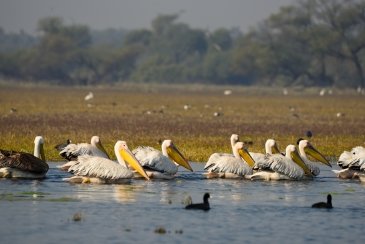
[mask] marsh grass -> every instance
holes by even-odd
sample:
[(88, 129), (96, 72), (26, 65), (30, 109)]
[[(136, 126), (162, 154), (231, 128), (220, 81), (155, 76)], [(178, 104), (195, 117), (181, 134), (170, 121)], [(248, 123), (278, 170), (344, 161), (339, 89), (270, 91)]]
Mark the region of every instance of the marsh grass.
[[(232, 133), (240, 134), (241, 140), (253, 141), (250, 151), (263, 152), (266, 139), (271, 137), (277, 140), (281, 149), (284, 150), (287, 144), (294, 144), (299, 137), (305, 137), (306, 130), (311, 130), (314, 135), (311, 141), (317, 148), (327, 156), (336, 157), (344, 150), (348, 150), (357, 145), (365, 145), (365, 97), (350, 92), (336, 91), (332, 96), (319, 96), (315, 90), (296, 90), (284, 97), (280, 91), (254, 88), (233, 87), (233, 94), (228, 96), (223, 95), (224, 87), (214, 87), (194, 86), (196, 88), (148, 86), (133, 86), (101, 88), (25, 87), (0, 86), (0, 148), (31, 152), (33, 151), (33, 140), (36, 135), (43, 135), (46, 141), (45, 148), (47, 160), (61, 160), (53, 146), (69, 138), (74, 142), (89, 142), (92, 135), (99, 135), (109, 154), (113, 156), (113, 145), (117, 139), (126, 140), (131, 150), (139, 145), (147, 145), (159, 148), (159, 141), (168, 138), (172, 139), (180, 150), (192, 161), (206, 161), (212, 152), (230, 152), (229, 138)], [(94, 92), (94, 99), (84, 102), (84, 96), (90, 91)], [(189, 104), (189, 110), (184, 109), (185, 104)], [(219, 112), (221, 116), (214, 116), (214, 112)], [(11, 107), (17, 111), (11, 112)], [(337, 113), (342, 113), (338, 118)]]

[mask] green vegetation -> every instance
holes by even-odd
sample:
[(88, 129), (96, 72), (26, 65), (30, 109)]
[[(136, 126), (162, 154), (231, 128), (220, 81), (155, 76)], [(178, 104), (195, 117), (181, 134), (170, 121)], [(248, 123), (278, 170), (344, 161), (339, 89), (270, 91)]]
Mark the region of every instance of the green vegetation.
[[(289, 95), (283, 96), (281, 90), (257, 88), (235, 87), (194, 86), (125, 85), (106, 88), (93, 88), (94, 99), (85, 102), (84, 97), (90, 90), (84, 88), (26, 87), (12, 87), (2, 86), (0, 90), (0, 148), (22, 151), (33, 152), (33, 142), (36, 135), (44, 135), (46, 156), (49, 161), (61, 160), (54, 146), (69, 139), (76, 143), (90, 141), (91, 136), (99, 134), (106, 149), (114, 159), (113, 146), (117, 139), (126, 140), (131, 149), (143, 144), (159, 148), (159, 140), (170, 138), (190, 161), (206, 161), (213, 152), (230, 152), (229, 138), (232, 133), (240, 134), (242, 141), (254, 141), (248, 150), (263, 152), (266, 139), (275, 137), (282, 151), (287, 144), (295, 144), (298, 137), (304, 137), (307, 130), (311, 130), (314, 135), (311, 141), (321, 151), (328, 156), (338, 157), (343, 150), (348, 150), (355, 146), (364, 145), (365, 139), (365, 97), (345, 90), (333, 90), (333, 95), (318, 96), (319, 89), (305, 89), (289, 90)], [(230, 88), (234, 91), (231, 95), (224, 95), (224, 90)], [(189, 105), (186, 111), (184, 105)], [(213, 114), (219, 112), (219, 117)]]
[(11, 33), (4, 33), (0, 28), (0, 76), (6, 79), (34, 82), (47, 82), (52, 84), (73, 85), (112, 84), (119, 82), (189, 83), (230, 84), (278, 86), (327, 86), (361, 88), (365, 88), (365, 75), (364, 71), (365, 57), (365, 20), (364, 16), (365, 0), (298, 0), (296, 4), (284, 7), (255, 26), (247, 33), (241, 33), (237, 28), (208, 31), (201, 29), (195, 29), (178, 21), (179, 14), (163, 15), (157, 16), (151, 23), (151, 28), (126, 31), (109, 29), (101, 31), (90, 30), (88, 26), (76, 24), (66, 25), (60, 17), (50, 17), (39, 20), (38, 29), (41, 34), (36, 40), (23, 32), (18, 35)]

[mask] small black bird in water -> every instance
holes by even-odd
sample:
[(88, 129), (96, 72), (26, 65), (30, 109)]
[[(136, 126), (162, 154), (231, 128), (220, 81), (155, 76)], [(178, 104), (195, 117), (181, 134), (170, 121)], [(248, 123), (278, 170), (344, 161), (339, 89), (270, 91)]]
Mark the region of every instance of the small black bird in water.
[(210, 204), (209, 206), (208, 198), (210, 198), (210, 194), (209, 193), (205, 193), (203, 199), (204, 203), (190, 204), (185, 207), (185, 209), (195, 209), (207, 211), (210, 209)]
[(312, 205), (312, 208), (333, 208), (332, 203), (332, 199), (331, 194), (328, 194), (327, 197), (327, 202), (319, 202)]
[(56, 150), (60, 152), (61, 151), (69, 144), (71, 143), (71, 140), (70, 139), (66, 139), (68, 140), (64, 143), (59, 144), (54, 147)]

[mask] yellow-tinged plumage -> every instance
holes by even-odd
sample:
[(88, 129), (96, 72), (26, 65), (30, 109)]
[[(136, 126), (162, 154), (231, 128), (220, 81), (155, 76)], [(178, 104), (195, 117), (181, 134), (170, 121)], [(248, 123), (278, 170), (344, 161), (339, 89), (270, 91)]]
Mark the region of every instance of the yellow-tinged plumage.
[(191, 171), (193, 171), (188, 161), (176, 147), (171, 140), (164, 140), (161, 146), (162, 152), (158, 150), (151, 147), (138, 147), (132, 151), (135, 156), (147, 172), (147, 174), (152, 178), (172, 179), (178, 170), (179, 165)]
[(299, 180), (312, 177), (310, 170), (303, 161), (300, 156), (297, 149), (294, 145), (288, 145), (286, 149), (286, 155), (276, 154), (269, 155), (268, 153), (266, 156), (269, 163), (269, 169), (261, 171), (254, 173), (251, 177), (252, 180)]
[(131, 179), (134, 175), (132, 171), (129, 169), (125, 163), (126, 162), (135, 170), (148, 180), (149, 178), (144, 170), (138, 161), (130, 151), (125, 141), (117, 141), (114, 148), (118, 163), (108, 159), (96, 156), (85, 155), (79, 156), (77, 160), (68, 170), (76, 175), (66, 180), (71, 182), (78, 183), (87, 183), (91, 182), (100, 183), (117, 183), (126, 179)]
[(208, 160), (204, 168), (208, 172), (204, 174), (207, 178), (241, 178), (246, 176), (252, 174), (252, 168), (255, 163), (251, 156), (245, 148), (243, 142), (236, 142), (232, 148), (233, 154), (217, 153), (212, 154)]
[(308, 155), (319, 161), (319, 162), (328, 166), (331, 167), (331, 166), (328, 160), (315, 148), (314, 148), (308, 140), (300, 140), (298, 145), (299, 149), (300, 155), (306, 165), (307, 165), (311, 172), (314, 176), (318, 176), (320, 172), (320, 168), (318, 166), (316, 162), (312, 162), (312, 161), (308, 159), (307, 155)]

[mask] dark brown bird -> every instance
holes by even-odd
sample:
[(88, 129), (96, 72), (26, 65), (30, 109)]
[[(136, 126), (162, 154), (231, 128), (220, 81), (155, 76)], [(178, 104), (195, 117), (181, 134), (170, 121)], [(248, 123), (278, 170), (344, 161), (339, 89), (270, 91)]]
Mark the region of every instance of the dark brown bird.
[(49, 168), (48, 164), (45, 161), (44, 151), (43, 147), (44, 141), (41, 136), (37, 136), (34, 142), (35, 144), (34, 155), (29, 153), (12, 151), (0, 150), (0, 178), (22, 178), (35, 179), (44, 178)]
[(327, 197), (327, 202), (319, 202), (312, 205), (312, 208), (326, 208), (330, 209), (333, 208), (332, 203), (332, 199), (331, 194), (328, 194)]
[(210, 210), (210, 206), (208, 200), (209, 197), (210, 199), (210, 195), (209, 193), (205, 193), (203, 199), (203, 203), (191, 204), (188, 205), (184, 208), (187, 209), (191, 209), (202, 210), (206, 211)]

